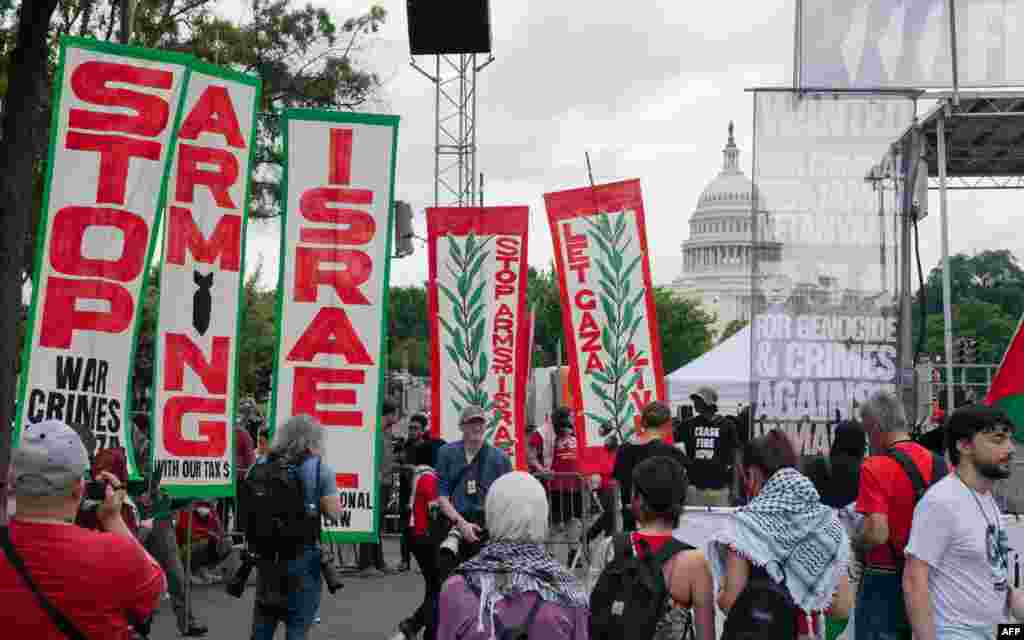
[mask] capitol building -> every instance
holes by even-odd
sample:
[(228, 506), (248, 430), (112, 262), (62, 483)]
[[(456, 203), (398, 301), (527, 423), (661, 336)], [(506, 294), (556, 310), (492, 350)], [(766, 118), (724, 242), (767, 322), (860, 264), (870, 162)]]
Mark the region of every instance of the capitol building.
[[(682, 243), (683, 273), (669, 287), (676, 295), (700, 302), (703, 308), (717, 317), (713, 329), (720, 334), (725, 327), (734, 320), (749, 321), (751, 316), (751, 299), (752, 265), (754, 246), (752, 227), (752, 202), (753, 184), (739, 167), (739, 150), (734, 140), (733, 124), (730, 123), (721, 172), (705, 187), (689, 220), (689, 238)], [(759, 198), (759, 212), (763, 212)]]

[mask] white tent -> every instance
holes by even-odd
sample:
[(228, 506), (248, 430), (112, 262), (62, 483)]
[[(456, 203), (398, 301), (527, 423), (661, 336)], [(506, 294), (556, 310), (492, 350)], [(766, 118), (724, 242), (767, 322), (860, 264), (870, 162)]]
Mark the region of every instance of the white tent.
[(720, 407), (749, 404), (750, 398), (750, 329), (748, 325), (715, 348), (687, 364), (669, 375), (667, 381), (670, 404), (690, 404), (689, 396), (702, 386), (710, 386), (718, 391)]

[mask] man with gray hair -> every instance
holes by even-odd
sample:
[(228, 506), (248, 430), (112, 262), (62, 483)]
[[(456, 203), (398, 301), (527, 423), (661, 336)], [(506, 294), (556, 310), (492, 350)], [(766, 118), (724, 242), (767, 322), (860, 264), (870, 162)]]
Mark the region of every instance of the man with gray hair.
[(911, 440), (902, 402), (892, 392), (881, 390), (872, 395), (860, 409), (863, 424), (872, 452), (861, 467), (856, 510), (865, 516), (863, 530), (854, 543), (865, 556), (865, 565), (855, 611), (855, 640), (874, 640), (911, 639), (911, 629), (903, 599), (902, 576), (905, 558), (904, 551), (909, 537), (914, 508), (928, 487), (946, 474), (946, 466), (944, 461), (926, 448)]
[(105, 496), (96, 513), (101, 531), (80, 528), (73, 523), (87, 487), (84, 478), (90, 467), (89, 456), (77, 433), (61, 421), (50, 420), (26, 426), (12, 455), (13, 485), (17, 495), (17, 511), (9, 526), (0, 530), (4, 551), (0, 558), (0, 626), (10, 638), (52, 638), (72, 635), (58, 628), (58, 621), (88, 638), (129, 638), (134, 628), (144, 628), (156, 609), (166, 584), (163, 572), (128, 529), (121, 515), (126, 489), (113, 474), (101, 472), (98, 486)]

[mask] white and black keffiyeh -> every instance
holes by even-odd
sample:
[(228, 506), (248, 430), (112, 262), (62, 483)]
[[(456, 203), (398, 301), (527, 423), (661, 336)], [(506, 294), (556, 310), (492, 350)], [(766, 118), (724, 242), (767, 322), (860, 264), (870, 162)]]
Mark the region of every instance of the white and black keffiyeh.
[(566, 607), (588, 607), (588, 599), (577, 579), (552, 557), (538, 544), (530, 542), (494, 541), (486, 545), (477, 556), (464, 563), (456, 569), (456, 573), (463, 576), (470, 588), (480, 594), (480, 606), (478, 620), (478, 630), (484, 631), (484, 615), (490, 617), (492, 636), (494, 628), (493, 620), (495, 605), (506, 597), (534, 591), (544, 600)]
[(707, 552), (716, 586), (724, 575), (726, 551), (731, 547), (754, 564), (764, 568), (771, 578), (786, 585), (797, 606), (808, 612), (828, 609), (842, 574), (846, 572), (850, 553), (849, 539), (843, 525), (832, 509), (822, 504), (819, 496), (811, 481), (795, 469), (785, 468), (773, 474), (765, 484), (760, 494), (747, 505), (738, 509), (727, 525), (709, 539)]

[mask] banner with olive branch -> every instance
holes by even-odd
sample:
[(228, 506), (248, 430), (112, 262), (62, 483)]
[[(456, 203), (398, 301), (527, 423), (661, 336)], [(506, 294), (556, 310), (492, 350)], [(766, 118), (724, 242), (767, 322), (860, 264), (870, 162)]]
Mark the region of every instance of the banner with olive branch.
[(581, 466), (587, 471), (598, 470), (604, 457), (602, 450), (632, 439), (644, 404), (666, 398), (660, 344), (652, 290), (640, 182), (633, 180), (544, 195), (552, 233), (562, 301), (563, 322), (569, 359), (572, 396), (577, 399), (577, 436), (581, 446)]
[(448, 441), (461, 440), (460, 415), (467, 406), (482, 406), (487, 416), (485, 439), (507, 452), (516, 468), (525, 468), (525, 416), (529, 358), (529, 328), (526, 299), (529, 211), (527, 207), (491, 207), (483, 208), (428, 208), (429, 281), (428, 298), (430, 315), (432, 372), (432, 432)]

